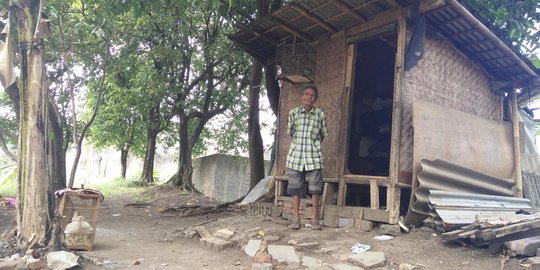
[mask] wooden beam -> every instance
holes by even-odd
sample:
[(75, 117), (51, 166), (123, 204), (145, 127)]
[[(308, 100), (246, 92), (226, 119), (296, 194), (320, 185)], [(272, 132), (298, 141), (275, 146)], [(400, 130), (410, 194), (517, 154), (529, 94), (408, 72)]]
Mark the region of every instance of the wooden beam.
[(397, 22), (399, 14), (399, 9), (392, 9), (394, 10), (389, 10), (381, 13), (375, 16), (368, 21), (359, 24), (347, 30), (346, 37), (351, 37), (380, 27), (386, 25)]
[(392, 0), (387, 0), (387, 1), (391, 7), (392, 6), (394, 8), (400, 7), (399, 3), (396, 2), (398, 1)]
[(379, 209), (380, 204), (379, 199), (379, 187), (376, 180), (371, 180), (370, 183), (370, 203), (371, 209)]
[(344, 2), (341, 0), (331, 0), (336, 6), (345, 12), (349, 14), (354, 17), (361, 22), (365, 22), (366, 20), (364, 17), (359, 14)]
[(309, 42), (313, 40), (314, 39), (310, 37), (288, 26), (282, 21), (280, 19), (273, 17), (269, 20), (273, 20), (278, 23), (278, 26), (293, 35), (299, 37), (304, 40), (304, 41)]
[(388, 187), (387, 190), (387, 201), (386, 205), (389, 212), (389, 223), (392, 224), (397, 224), (399, 220), (400, 212), (400, 204), (401, 188), (395, 186), (393, 187)]
[(337, 30), (333, 27), (325, 22), (314, 14), (306, 10), (306, 9), (295, 3), (293, 3), (291, 7), (298, 12), (308, 19), (327, 30), (328, 32), (332, 33), (332, 34), (337, 32)]
[(520, 139), (519, 126), (518, 107), (517, 103), (516, 90), (512, 90), (510, 94), (511, 100), (511, 111), (513, 132), (514, 160), (514, 171), (515, 175), (516, 187), (515, 196), (523, 199), (523, 187), (521, 171), (521, 160)]
[[(238, 28), (242, 29), (242, 30), (250, 32), (256, 36), (256, 37), (260, 38), (266, 42), (267, 42), (273, 45), (273, 46), (277, 46), (277, 42), (276, 42), (268, 37), (264, 34), (258, 33), (258, 32), (243, 24), (237, 24)], [(250, 41), (252, 41), (251, 39)]]

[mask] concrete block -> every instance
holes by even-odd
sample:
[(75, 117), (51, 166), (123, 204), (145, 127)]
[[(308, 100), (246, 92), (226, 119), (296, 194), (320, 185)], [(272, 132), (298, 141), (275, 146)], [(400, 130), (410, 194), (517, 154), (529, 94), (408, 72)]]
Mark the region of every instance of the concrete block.
[(384, 265), (386, 260), (384, 252), (368, 251), (357, 254), (350, 255), (347, 261), (355, 265), (362, 267), (366, 269), (371, 269), (382, 266)]
[(311, 242), (307, 243), (299, 243), (294, 246), (300, 249), (306, 249), (310, 250), (317, 249), (319, 245), (319, 243), (317, 242)]
[(522, 255), (531, 257), (536, 255), (537, 257), (537, 250), (540, 249), (540, 236), (535, 236), (537, 237), (532, 237), (511, 241), (507, 244), (510, 248), (511, 250), (515, 252), (515, 255)]
[(536, 256), (539, 257), (540, 257), (540, 248), (538, 248), (536, 252)]
[(270, 263), (256, 263), (252, 264), (252, 270), (273, 270), (273, 265)]
[(530, 264), (530, 266), (529, 270), (540, 270), (540, 257), (532, 257), (527, 259), (526, 263)]
[(302, 259), (302, 265), (310, 268), (321, 267), (323, 263), (322, 260), (315, 258), (307, 256), (303, 256)]
[(274, 206), (273, 205), (272, 210), (271, 216), (274, 217), (280, 217), (282, 215), (283, 209), (282, 207), (278, 206)]
[(280, 262), (294, 263), (298, 263), (301, 261), (300, 260), (292, 246), (280, 245), (268, 245), (268, 250), (269, 254), (273, 257), (273, 259), (277, 260)]
[(235, 232), (227, 228), (223, 228), (225, 229), (221, 229), (215, 232), (214, 233), (213, 235), (214, 237), (226, 240), (230, 240), (234, 234)]
[(330, 214), (325, 214), (324, 217), (323, 221), (325, 226), (329, 227), (334, 228), (338, 226), (339, 218), (338, 216), (328, 215)]
[(232, 246), (232, 243), (229, 241), (213, 237), (203, 237), (205, 238), (200, 238), (199, 243), (200, 241), (200, 245), (216, 250), (222, 250), (231, 246)]
[(252, 257), (256, 255), (256, 254), (260, 248), (262, 243), (262, 240), (260, 240), (251, 239), (248, 243), (244, 250), (248, 256)]
[(355, 221), (354, 218), (346, 218), (340, 217), (338, 221), (338, 227), (340, 227), (353, 228), (354, 226)]
[(339, 264), (337, 265), (333, 265), (332, 268), (336, 270), (364, 270), (366, 269), (356, 266), (354, 266), (346, 264)]
[(212, 236), (210, 232), (203, 226), (198, 226), (193, 229), (199, 234), (201, 238), (211, 238)]
[(379, 229), (380, 234), (390, 235), (395, 236), (401, 235), (401, 229), (399, 225), (382, 224)]
[(355, 224), (356, 228), (364, 231), (368, 231), (368, 232), (372, 230), (374, 225), (374, 223), (373, 221), (361, 220), (361, 219), (355, 222)]

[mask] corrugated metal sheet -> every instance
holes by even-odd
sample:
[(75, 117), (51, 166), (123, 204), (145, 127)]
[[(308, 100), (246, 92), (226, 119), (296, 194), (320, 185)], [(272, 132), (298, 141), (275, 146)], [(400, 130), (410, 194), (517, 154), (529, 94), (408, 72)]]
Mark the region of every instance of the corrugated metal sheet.
[(421, 170), (418, 176), (419, 187), (414, 192), (417, 200), (412, 206), (412, 211), (429, 216), (429, 194), (430, 190), (438, 190), (489, 195), (514, 196), (515, 184), (513, 179), (505, 179), (493, 177), (458, 165), (442, 159), (428, 160), (425, 159), (421, 161)]
[(484, 195), (434, 190), (429, 191), (429, 204), (431, 220), (437, 230), (444, 231), (457, 228), (479, 220), (489, 219), (494, 217), (511, 218), (519, 215), (514, 213), (520, 209), (531, 210), (530, 200), (521, 198), (502, 196)]
[[(315, 41), (325, 35), (332, 34), (366, 22), (378, 15), (391, 12), (396, 9), (394, 2), (385, 0), (297, 0), (283, 7), (269, 16), (260, 19), (234, 33), (229, 37), (257, 59), (264, 63), (274, 58), (276, 50), (279, 44), (292, 43), (296, 36), (300, 42), (310, 42)], [(451, 41), (458, 49), (481, 65), (493, 79), (504, 81), (520, 81), (537, 79), (539, 72), (529, 60), (493, 29), (490, 31), (496, 35), (487, 35), (482, 30), (478, 21), (487, 27), (491, 26), (470, 10), (462, 9), (462, 3), (452, 4), (447, 3), (441, 7), (427, 13), (427, 23)], [(397, 0), (400, 5), (405, 6), (415, 1)], [(472, 13), (476, 20), (471, 20), (466, 14)], [(273, 44), (267, 41), (274, 40)]]

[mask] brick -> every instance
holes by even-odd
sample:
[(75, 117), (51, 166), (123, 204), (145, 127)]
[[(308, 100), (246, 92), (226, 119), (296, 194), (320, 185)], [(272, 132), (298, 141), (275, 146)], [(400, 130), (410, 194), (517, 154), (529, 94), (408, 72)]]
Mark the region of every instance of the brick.
[(193, 229), (199, 234), (201, 238), (208, 238), (212, 237), (211, 233), (203, 226), (198, 226)]

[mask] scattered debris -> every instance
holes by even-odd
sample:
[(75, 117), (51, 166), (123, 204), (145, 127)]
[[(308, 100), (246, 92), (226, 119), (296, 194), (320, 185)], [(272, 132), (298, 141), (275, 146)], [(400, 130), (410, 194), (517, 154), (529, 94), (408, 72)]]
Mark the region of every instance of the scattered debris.
[(221, 229), (215, 232), (214, 233), (213, 235), (214, 237), (226, 240), (230, 240), (233, 236), (235, 233), (235, 232), (227, 228), (223, 228), (225, 229)]
[(64, 251), (59, 251), (55, 252), (51, 252), (46, 255), (47, 260), (47, 265), (48, 269), (55, 270), (62, 270), (70, 268), (78, 265), (78, 262), (79, 256), (76, 255), (70, 252)]
[(441, 239), (446, 242), (467, 239), (471, 241), (474, 245), (479, 247), (499, 243), (526, 238), (540, 234), (540, 212), (533, 215), (525, 215), (519, 218), (511, 219), (507, 219), (499, 217), (494, 217), (487, 219), (476, 221), (460, 229), (441, 234)]
[(255, 256), (256, 254), (259, 250), (261, 246), (262, 242), (262, 240), (251, 239), (248, 243), (244, 250), (247, 255), (251, 257)]
[(294, 247), (285, 245), (268, 245), (268, 252), (272, 257), (280, 262), (294, 263), (298, 263), (301, 261), (300, 260), (296, 253), (294, 249)]
[(384, 265), (386, 260), (385, 253), (383, 252), (370, 251), (366, 251), (366, 252), (351, 255), (347, 260), (348, 262), (366, 269), (370, 269)]
[(365, 252), (371, 249), (372, 248), (368, 245), (359, 243), (356, 243), (351, 249), (352, 253), (356, 254), (360, 253)]
[(378, 235), (380, 236), (375, 236), (373, 239), (375, 240), (384, 241), (393, 239), (393, 236), (387, 235)]

